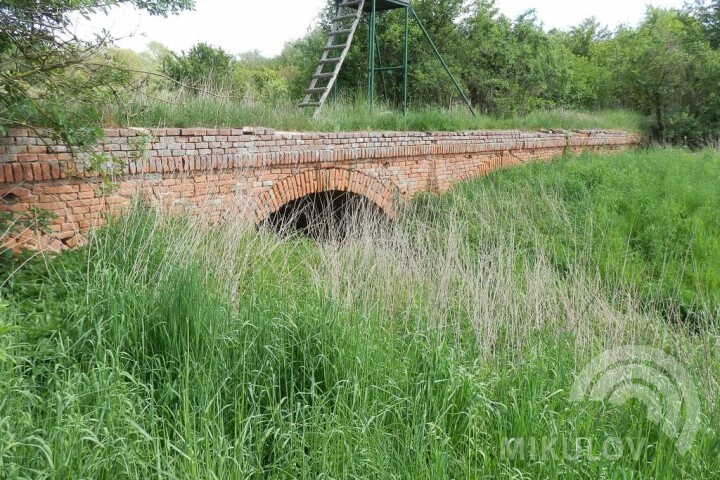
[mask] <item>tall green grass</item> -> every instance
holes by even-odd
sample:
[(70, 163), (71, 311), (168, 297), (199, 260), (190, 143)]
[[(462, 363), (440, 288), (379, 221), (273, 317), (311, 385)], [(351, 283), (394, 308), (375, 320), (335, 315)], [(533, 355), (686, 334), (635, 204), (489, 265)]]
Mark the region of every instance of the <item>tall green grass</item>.
[(156, 97), (132, 96), (125, 102), (108, 105), (103, 111), (101, 123), (106, 126), (177, 127), (235, 127), (243, 125), (258, 125), (285, 131), (355, 131), (378, 130), (411, 131), (449, 131), (495, 129), (521, 129), (526, 130), (549, 129), (618, 129), (641, 133), (647, 130), (646, 121), (642, 116), (628, 111), (617, 111), (581, 112), (558, 110), (535, 112), (523, 117), (504, 118), (482, 115), (474, 117), (465, 109), (445, 110), (438, 108), (411, 108), (406, 116), (392, 108), (381, 105), (372, 107), (363, 102), (340, 99), (336, 102), (329, 102), (318, 119), (314, 120), (309, 112), (302, 112), (294, 103), (282, 102), (270, 107), (264, 104), (251, 105), (245, 102), (221, 97), (209, 97), (196, 94), (180, 93), (173, 94), (165, 93)]
[[(569, 196), (536, 178), (546, 169), (561, 177), (549, 164), (502, 172), (434, 200), (422, 199), (396, 223), (375, 226), (368, 218), (349, 219), (343, 241), (322, 242), (252, 230), (232, 221), (221, 231), (196, 218), (170, 218), (142, 206), (97, 233), (85, 249), (30, 262), (14, 274), (1, 276), (0, 339), (0, 477), (7, 478), (556, 478), (711, 478), (720, 470), (718, 423), (719, 329), (709, 321), (701, 331), (665, 320), (664, 312), (644, 302), (634, 285), (607, 281), (581, 224), (565, 223), (578, 238), (576, 251), (561, 264), (532, 212), (546, 208), (561, 219), (587, 207), (583, 195)], [(652, 345), (673, 355), (690, 371), (702, 395), (702, 427), (690, 451), (682, 456), (636, 401), (620, 407), (596, 402), (571, 403), (568, 394), (575, 377), (591, 358), (611, 347), (630, 344)], [(609, 436), (629, 437), (645, 444), (638, 457), (566, 459), (561, 453), (540, 461), (507, 458), (502, 449), (510, 438), (591, 438), (599, 445)], [(613, 166), (602, 172), (626, 179), (602, 188), (621, 197), (635, 191), (663, 161), (704, 161), (702, 156), (658, 151), (607, 158), (588, 156), (565, 160), (569, 186), (589, 162)], [(613, 170), (622, 163), (635, 162), (635, 170)], [(539, 184), (548, 194), (530, 197)]]
[(630, 285), (637, 289), (637, 297), (661, 311), (672, 321), (702, 322), (720, 314), (720, 156), (711, 149), (696, 153), (675, 149), (651, 149), (643, 152), (629, 152), (605, 158), (594, 155), (569, 156), (549, 164), (536, 164), (493, 174), (488, 178), (464, 184), (444, 196), (423, 202), (420, 209), (426, 215), (442, 216), (451, 207), (462, 212), (463, 220), (472, 226), (468, 241), (474, 244), (496, 237), (508, 228), (496, 229), (497, 215), (511, 214), (518, 248), (545, 253), (556, 269), (562, 272), (582, 263), (591, 271), (597, 271), (607, 285)]

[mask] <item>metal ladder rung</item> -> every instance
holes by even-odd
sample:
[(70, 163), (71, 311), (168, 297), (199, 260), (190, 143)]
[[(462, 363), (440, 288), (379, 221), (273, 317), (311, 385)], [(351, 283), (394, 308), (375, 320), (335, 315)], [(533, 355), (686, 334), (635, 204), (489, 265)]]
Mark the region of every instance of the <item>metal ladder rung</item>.
[(313, 78), (321, 79), (322, 78), (333, 78), (331, 77), (335, 76), (335, 72), (330, 72), (328, 73), (323, 73), (315, 74), (314, 73)]
[(339, 57), (333, 57), (335, 58), (322, 59), (318, 61), (318, 64), (322, 64), (323, 65), (328, 64), (337, 63), (342, 59)]

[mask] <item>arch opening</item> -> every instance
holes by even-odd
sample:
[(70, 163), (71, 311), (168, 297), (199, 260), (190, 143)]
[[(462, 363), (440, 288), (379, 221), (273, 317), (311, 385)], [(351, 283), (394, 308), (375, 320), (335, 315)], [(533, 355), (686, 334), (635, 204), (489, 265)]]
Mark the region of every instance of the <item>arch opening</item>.
[(281, 235), (290, 235), (297, 234), (318, 240), (343, 240), (353, 233), (374, 229), (388, 222), (390, 218), (382, 208), (365, 196), (347, 191), (331, 190), (308, 194), (285, 204), (269, 216), (261, 225), (272, 230)]

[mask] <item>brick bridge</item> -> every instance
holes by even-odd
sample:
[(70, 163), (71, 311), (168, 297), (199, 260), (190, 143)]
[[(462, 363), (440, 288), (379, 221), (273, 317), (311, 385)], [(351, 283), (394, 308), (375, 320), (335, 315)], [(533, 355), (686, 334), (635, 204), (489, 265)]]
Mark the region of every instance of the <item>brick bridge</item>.
[[(485, 174), (496, 168), (537, 159), (552, 159), (569, 150), (576, 152), (584, 150), (613, 151), (628, 148), (638, 143), (639, 136), (616, 131), (530, 132), (509, 131), (433, 132), (290, 133), (248, 127), (239, 129), (107, 129), (102, 143), (95, 149), (105, 157), (95, 157), (96, 169), (88, 169), (89, 159), (74, 159), (66, 148), (23, 129), (10, 130), (7, 136), (0, 138), (0, 211), (19, 211), (29, 220), (38, 209), (54, 213), (49, 235), (28, 230), (4, 240), (6, 246), (56, 250), (77, 245), (86, 231), (101, 222), (105, 213), (122, 211), (137, 197), (175, 212), (188, 211), (204, 215), (214, 222), (234, 212), (250, 222), (259, 223), (289, 202), (313, 193), (334, 191), (351, 192), (367, 198), (392, 217), (399, 202), (418, 192), (443, 192), (455, 183)], [(108, 181), (115, 187), (108, 193), (106, 186)]]

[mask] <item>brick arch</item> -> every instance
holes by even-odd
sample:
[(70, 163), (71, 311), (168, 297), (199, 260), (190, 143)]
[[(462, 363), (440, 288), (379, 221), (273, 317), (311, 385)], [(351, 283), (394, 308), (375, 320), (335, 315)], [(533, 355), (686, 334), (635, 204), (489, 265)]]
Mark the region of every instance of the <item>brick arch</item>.
[(286, 204), (310, 194), (332, 191), (340, 191), (353, 193), (369, 199), (391, 218), (395, 218), (395, 194), (396, 188), (391, 181), (375, 178), (356, 170), (331, 168), (309, 170), (287, 177), (275, 183), (272, 187), (258, 195), (257, 200), (256, 219), (259, 224)]

